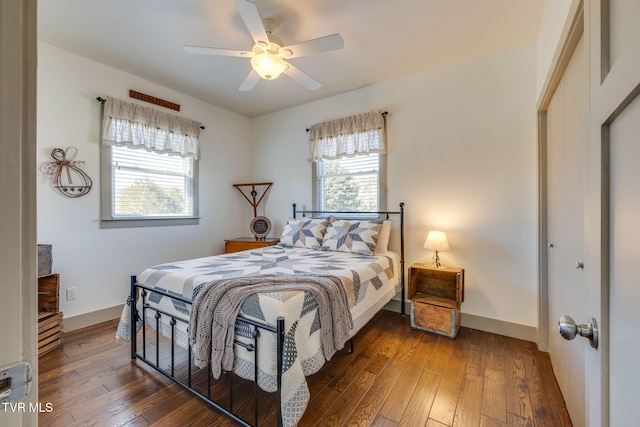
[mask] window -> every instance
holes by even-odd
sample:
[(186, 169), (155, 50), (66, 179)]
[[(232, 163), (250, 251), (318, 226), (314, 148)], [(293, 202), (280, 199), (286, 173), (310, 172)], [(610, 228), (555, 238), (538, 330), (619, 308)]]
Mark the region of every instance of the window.
[(371, 112), (314, 124), (310, 129), (309, 146), (309, 160), (313, 162), (313, 196), (314, 210), (331, 211), (371, 212), (386, 210), (386, 162), (385, 113)]
[(101, 191), (102, 203), (101, 228), (132, 227), (166, 225), (185, 225), (198, 223), (198, 135), (199, 123), (108, 97), (104, 111), (101, 165)]
[(103, 161), (109, 164), (103, 165), (103, 209), (102, 224), (103, 228), (168, 225), (197, 224), (197, 188), (196, 183), (197, 160), (189, 157), (184, 158), (124, 147), (104, 146)]
[(377, 211), (386, 210), (386, 204), (385, 165), (386, 155), (375, 153), (331, 160), (322, 160), (315, 162), (314, 185), (314, 209), (326, 211)]

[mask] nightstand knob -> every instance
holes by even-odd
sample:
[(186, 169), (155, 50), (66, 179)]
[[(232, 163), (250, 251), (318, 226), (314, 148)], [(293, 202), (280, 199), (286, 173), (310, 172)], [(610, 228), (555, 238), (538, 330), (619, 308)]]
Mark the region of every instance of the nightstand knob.
[(577, 261), (575, 264), (576, 269), (584, 269), (584, 263), (580, 261)]

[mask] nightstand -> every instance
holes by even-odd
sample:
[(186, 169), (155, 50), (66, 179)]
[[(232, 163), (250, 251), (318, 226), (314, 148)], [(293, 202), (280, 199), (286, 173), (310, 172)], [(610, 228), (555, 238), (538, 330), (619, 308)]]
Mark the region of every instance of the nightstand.
[(411, 328), (428, 331), (454, 338), (457, 334), (460, 324), (460, 305), (464, 299), (464, 269), (456, 267), (436, 267), (432, 264), (415, 263), (409, 269), (408, 297), (411, 301)]
[(225, 240), (225, 253), (230, 253), (253, 249), (261, 248), (275, 245), (279, 243), (279, 238), (267, 238), (263, 240), (257, 240), (252, 237), (244, 237), (242, 238), (237, 238), (233, 239)]

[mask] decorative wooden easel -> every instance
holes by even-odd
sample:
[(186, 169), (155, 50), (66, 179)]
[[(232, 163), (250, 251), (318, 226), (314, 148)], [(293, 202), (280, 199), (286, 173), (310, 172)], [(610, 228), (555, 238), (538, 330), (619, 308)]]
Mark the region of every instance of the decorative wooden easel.
[[(253, 207), (254, 217), (257, 217), (257, 207), (261, 202), (273, 183), (271, 182), (264, 183), (257, 183), (237, 184), (233, 184), (234, 187), (238, 189), (243, 196)], [(257, 198), (258, 194), (255, 187), (263, 187), (262, 194), (259, 198)], [(244, 189), (246, 187), (251, 187), (251, 190), (248, 196)]]

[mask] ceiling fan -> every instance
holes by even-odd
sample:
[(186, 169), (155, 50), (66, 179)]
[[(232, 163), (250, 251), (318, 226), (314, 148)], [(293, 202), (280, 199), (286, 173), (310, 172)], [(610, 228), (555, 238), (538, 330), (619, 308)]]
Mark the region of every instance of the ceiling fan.
[(338, 33), (283, 47), (282, 40), (270, 33), (272, 29), (266, 29), (254, 3), (248, 0), (234, 0), (235, 5), (254, 42), (250, 51), (246, 51), (185, 45), (184, 50), (189, 53), (213, 55), (231, 56), (247, 58), (251, 58), (252, 70), (238, 89), (242, 91), (251, 91), (260, 79), (272, 80), (284, 73), (309, 89), (316, 90), (321, 87), (321, 83), (317, 81), (291, 64), (286, 60), (309, 55), (344, 48), (344, 41)]

